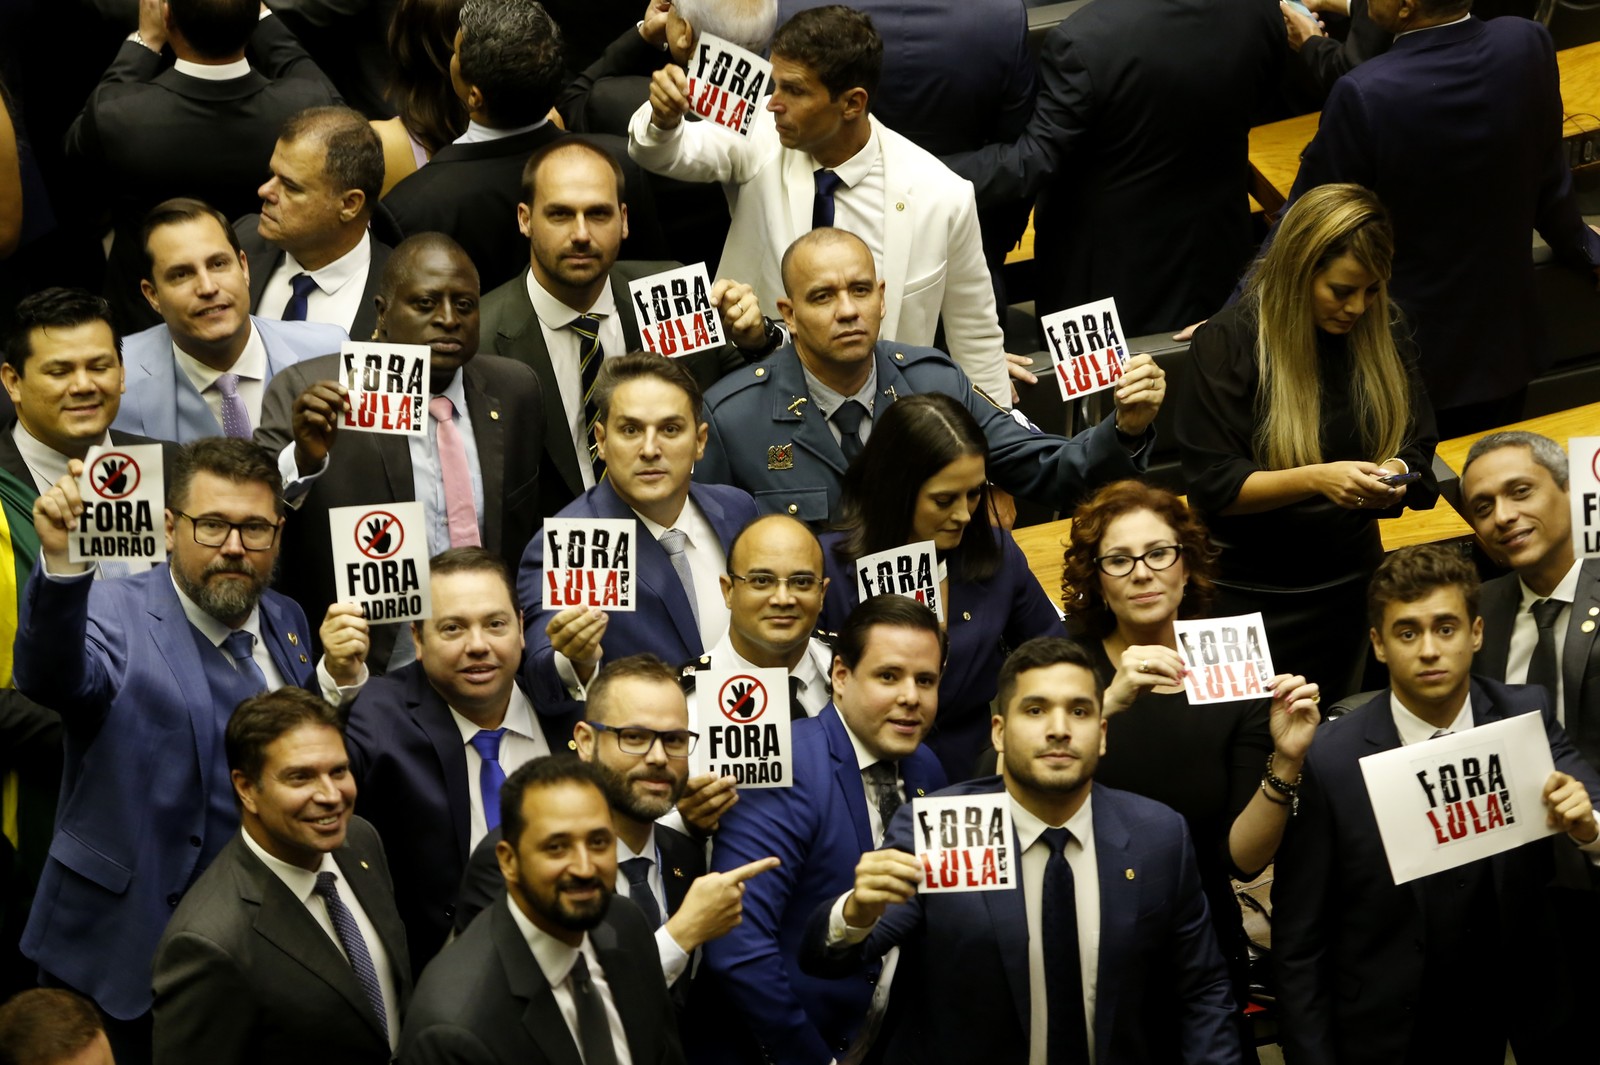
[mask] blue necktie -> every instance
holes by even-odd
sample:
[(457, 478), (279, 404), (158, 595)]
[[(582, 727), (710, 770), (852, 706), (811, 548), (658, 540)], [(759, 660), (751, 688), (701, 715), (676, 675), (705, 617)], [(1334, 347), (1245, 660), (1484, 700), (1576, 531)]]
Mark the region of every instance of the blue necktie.
[(1048, 1008), (1047, 1062), (1051, 1065), (1088, 1065), (1087, 1031), (1075, 907), (1074, 877), (1063, 850), (1071, 834), (1066, 828), (1045, 829), (1041, 837), (1051, 851), (1045, 869), (1041, 904), (1041, 927)]
[(293, 276), (290, 281), (292, 292), (281, 317), (285, 321), (306, 321), (308, 312), (308, 298), (311, 292), (320, 290), (317, 282), (308, 274), (302, 272)]
[(830, 170), (820, 169), (814, 172), (815, 195), (813, 204), (812, 229), (834, 226), (835, 212), (834, 192), (844, 183), (838, 174)]
[(627, 880), (629, 887), (629, 897), (642, 911), (652, 930), (659, 928), (663, 922), (660, 908), (650, 886), (648, 878), (652, 860), (646, 857), (635, 857), (620, 862), (620, 867)]
[(470, 743), (480, 756), (481, 762), (479, 782), (487, 831), (492, 831), (501, 825), (500, 790), (507, 778), (498, 760), (499, 749), (506, 729), (502, 728), (494, 730), (481, 730), (470, 739)]
[(336, 874), (328, 871), (317, 872), (314, 892), (323, 898), (328, 915), (346, 955), (382, 1029), (387, 1033), (388, 1023), (381, 987), (374, 962), (354, 916), (339, 896), (335, 889)]
[(235, 667), (242, 679), (251, 685), (253, 695), (267, 690), (268, 686), (264, 673), (253, 658), (253, 646), (256, 638), (246, 630), (234, 630), (223, 640), (223, 647), (234, 660)]

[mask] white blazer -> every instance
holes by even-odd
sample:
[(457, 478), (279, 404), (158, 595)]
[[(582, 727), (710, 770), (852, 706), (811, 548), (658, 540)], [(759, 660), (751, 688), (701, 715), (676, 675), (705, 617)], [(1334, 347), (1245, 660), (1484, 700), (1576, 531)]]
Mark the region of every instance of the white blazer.
[[(931, 346), (942, 315), (948, 352), (970, 379), (998, 403), (1009, 406), (1010, 389), (991, 281), (984, 257), (972, 184), (953, 173), (939, 159), (868, 116), (880, 141), (885, 190), (882, 273), (887, 289), (880, 338), (908, 345)], [(717, 274), (752, 285), (766, 314), (777, 316), (776, 300), (783, 292), (779, 260), (790, 243), (811, 229), (816, 161), (807, 153), (782, 147), (771, 113), (762, 108), (746, 138), (707, 122), (682, 122), (670, 131), (654, 127), (648, 101), (633, 115), (629, 125), (629, 155), (647, 170), (684, 181), (722, 183), (730, 205), (731, 225)]]

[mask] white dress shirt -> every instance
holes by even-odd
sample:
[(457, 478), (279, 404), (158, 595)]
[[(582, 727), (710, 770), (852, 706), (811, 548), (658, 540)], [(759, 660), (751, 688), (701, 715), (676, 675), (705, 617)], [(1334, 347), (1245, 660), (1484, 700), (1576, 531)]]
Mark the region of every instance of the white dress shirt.
[[(815, 717), (829, 704), (832, 698), (830, 676), (833, 651), (819, 639), (811, 638), (808, 642), (805, 654), (788, 674), (800, 682), (799, 701), (808, 716)], [(747, 660), (734, 648), (730, 629), (708, 654), (712, 668), (719, 670), (754, 670), (760, 668)], [(687, 694), (692, 707), (696, 692), (691, 692)]]
[(1552, 695), (1558, 720), (1565, 725), (1563, 664), (1565, 639), (1581, 568), (1581, 559), (1576, 561), (1548, 597), (1539, 596), (1520, 579), (1521, 597), (1517, 613), (1513, 620), (1508, 650), (1505, 679), (1507, 683), (1522, 684), (1527, 682), (1527, 676), (1537, 644), (1538, 630), (1531, 608), (1534, 603), (1546, 598), (1563, 603), (1553, 625), (1556, 674), (1556, 688)]
[(644, 858), (650, 863), (647, 878), (648, 886), (664, 922), (654, 933), (658, 955), (666, 983), (669, 987), (676, 982), (688, 967), (690, 956), (667, 931), (666, 921), (671, 916), (664, 888), (664, 882), (660, 868), (660, 856), (655, 836), (655, 827), (652, 823), (642, 850), (635, 853), (618, 835), (617, 842), (617, 861), (619, 870), (616, 882), (616, 892), (624, 897), (632, 898), (632, 884), (621, 868), (623, 862), (637, 858)]
[[(835, 214), (834, 227), (853, 233), (865, 242), (872, 254), (878, 278), (884, 277), (886, 188), (880, 134), (874, 125), (866, 143), (853, 157), (831, 170), (844, 182), (834, 192)], [(820, 163), (815, 163), (813, 170), (825, 169)]]
[(319, 872), (333, 872), (335, 893), (354, 917), (377, 974), (386, 1016), (389, 1045), (392, 1051), (397, 1049), (400, 1026), (399, 1002), (392, 962), (380, 937), (353, 890), (349, 887), (331, 853), (324, 853), (318, 870), (312, 871), (288, 864), (270, 854), (255, 841), (247, 830), (240, 830), (245, 844), (284, 884), (301, 903), (348, 962), (348, 956), (329, 915), (326, 902), (314, 889)]
[(219, 64), (207, 64), (179, 58), (174, 61), (174, 70), (178, 73), (202, 80), (215, 81), (229, 81), (246, 76), (252, 71), (247, 60), (243, 58), (231, 62)]
[[(257, 302), (256, 313), (263, 317), (281, 319), (293, 294), (292, 278), (306, 272), (317, 284), (308, 294), (306, 321), (331, 324), (350, 332), (354, 319), (361, 309), (371, 264), (371, 237), (367, 234), (346, 254), (321, 268), (308, 271), (291, 253), (285, 252), (284, 259), (268, 279)], [(351, 336), (354, 341), (366, 341), (372, 338)]]
[(223, 372), (238, 374), (236, 388), (248, 411), (252, 429), (260, 426), (262, 404), (268, 373), (268, 361), (265, 346), (260, 334), (247, 319), (248, 338), (242, 353), (228, 371), (215, 370), (184, 352), (174, 342), (173, 350), (176, 363), (208, 405), (219, 426), (223, 424), (223, 393), (215, 384)]
[[(69, 457), (56, 451), (31, 435), (19, 420), (13, 425), (12, 438), (36, 488), (40, 495), (47, 493), (68, 471)], [(98, 564), (95, 568), (96, 580), (145, 572), (157, 563), (144, 559), (123, 559), (110, 563)], [(106, 447), (113, 446), (108, 432), (93, 446)]]
[(585, 489), (594, 487), (595, 479), (589, 448), (580, 366), (580, 337), (568, 326), (581, 314), (592, 314), (600, 319), (599, 337), (605, 359), (609, 360), (627, 353), (629, 348), (615, 304), (615, 296), (610, 284), (605, 285), (592, 306), (586, 311), (574, 310), (546, 291), (531, 271), (527, 276), (527, 290), (549, 353), (556, 384), (558, 388)]
[(1030, 996), (1030, 1038), (1029, 1065), (1047, 1065), (1048, 1005), (1045, 980), (1042, 922), (1042, 892), (1046, 865), (1051, 853), (1041, 834), (1048, 828), (1065, 826), (1072, 835), (1063, 852), (1073, 876), (1074, 900), (1089, 1061), (1095, 1061), (1095, 1027), (1101, 920), (1098, 872), (1093, 825), (1091, 791), (1079, 809), (1063, 826), (1049, 826), (1012, 798), (1011, 806), (1013, 821), (1021, 854), (1021, 866), (1028, 935), (1028, 963)]
[(514, 898), (507, 898), (507, 904), (511, 915), (547, 981), (581, 1060), (582, 1046), (576, 1003), (569, 978), (579, 953), (583, 953), (591, 981), (605, 1008), (618, 1065), (633, 1065), (625, 1030), (607, 980), (589, 936), (585, 934), (579, 948), (571, 947), (540, 929), (526, 916)]
[[(552, 753), (542, 730), (534, 721), (532, 705), (520, 685), (513, 683), (509, 702), (501, 724), (507, 730), (502, 737), (497, 760), (507, 778), (526, 762)], [(470, 742), (480, 730), (479, 726), (451, 708), (452, 718), (461, 736), (466, 758), (470, 814), (470, 837), (468, 850), (475, 848), (488, 832), (480, 784), (482, 757)]]
[(468, 128), (464, 133), (456, 138), (452, 143), (463, 144), (483, 143), (515, 136), (538, 129), (546, 125), (549, 121), (547, 116), (534, 123), (514, 128), (497, 128), (486, 126), (470, 120)]
[[(856, 757), (868, 814), (870, 828), (874, 847), (881, 847), (887, 827), (879, 813), (876, 795), (866, 776), (866, 771), (880, 761), (861, 742), (840, 713), (840, 719)], [(905, 799), (905, 783), (896, 763), (896, 785), (902, 804)]]

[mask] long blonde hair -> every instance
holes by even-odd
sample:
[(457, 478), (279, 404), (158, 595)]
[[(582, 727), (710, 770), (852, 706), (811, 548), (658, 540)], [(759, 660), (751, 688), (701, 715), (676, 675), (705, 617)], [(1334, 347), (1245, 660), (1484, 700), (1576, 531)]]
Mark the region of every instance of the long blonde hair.
[(1254, 443), (1257, 458), (1266, 469), (1288, 469), (1322, 462), (1320, 381), (1312, 289), (1316, 275), (1347, 253), (1378, 280), (1377, 291), (1346, 337), (1353, 364), (1352, 407), (1369, 460), (1380, 463), (1399, 452), (1410, 424), (1411, 388), (1392, 333), (1398, 323), (1388, 299), (1387, 285), (1392, 272), (1394, 237), (1388, 213), (1373, 193), (1356, 184), (1330, 184), (1314, 188), (1298, 199), (1284, 219), (1274, 242), (1257, 263), (1246, 285), (1245, 308), (1258, 322), (1256, 356), (1260, 380), (1256, 400), (1259, 417)]

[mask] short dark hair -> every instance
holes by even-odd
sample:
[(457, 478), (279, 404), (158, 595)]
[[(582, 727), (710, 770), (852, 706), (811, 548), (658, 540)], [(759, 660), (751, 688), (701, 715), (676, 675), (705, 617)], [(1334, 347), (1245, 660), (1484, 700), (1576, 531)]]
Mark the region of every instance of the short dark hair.
[(514, 608), (519, 610), (514, 580), (507, 564), (500, 555), (481, 547), (458, 547), (448, 549), (432, 557), (429, 562), (430, 579), (458, 573), (477, 572), (493, 573), (505, 586)]
[(609, 708), (604, 705), (608, 702), (611, 687), (624, 680), (654, 681), (678, 687), (680, 673), (656, 655), (649, 653), (638, 653), (609, 662), (601, 668), (596, 676), (587, 687), (586, 698), (586, 719), (595, 720), (594, 708), (599, 705), (603, 714)]
[(244, 49), (259, 19), (260, 6), (258, 0), (167, 0), (171, 21), (183, 38), (201, 59), (218, 60), (229, 58)]
[(536, 758), (522, 765), (507, 778), (500, 791), (500, 802), (502, 838), (516, 850), (527, 827), (522, 809), (525, 791), (568, 783), (592, 786), (605, 800), (606, 792), (601, 777), (594, 767), (570, 753), (560, 753)]
[(354, 109), (337, 106), (307, 108), (290, 117), (281, 128), (278, 139), (286, 143), (314, 139), (323, 144), (326, 154), (323, 169), (337, 190), (358, 189), (365, 195), (362, 217), (369, 215), (380, 197), (385, 177), (385, 169), (382, 142), (366, 118)]
[(237, 484), (260, 483), (272, 490), (278, 515), (283, 513), (283, 490), (282, 477), (276, 462), (269, 451), (247, 439), (211, 437), (193, 441), (180, 447), (172, 464), (171, 481), (167, 488), (168, 502), (171, 509), (186, 509), (192, 504), (187, 495), (196, 474), (204, 472), (223, 478)]
[(600, 369), (593, 392), (599, 423), (603, 425), (607, 423), (612, 395), (619, 386), (630, 381), (651, 377), (659, 379), (684, 391), (689, 398), (694, 422), (697, 427), (703, 421), (703, 398), (699, 385), (679, 360), (665, 357), (647, 351), (636, 351), (614, 359), (607, 359)]
[(427, 231), (410, 236), (395, 246), (385, 263), (375, 295), (384, 300), (386, 305), (392, 302), (395, 290), (410, 277), (416, 259), (428, 250), (439, 249), (464, 257), (477, 276), (477, 268), (464, 248), (448, 234), (435, 231)]
[(1481, 438), (1472, 445), (1464, 462), (1460, 474), (1462, 481), (1474, 462), (1491, 452), (1509, 447), (1522, 447), (1528, 449), (1532, 461), (1546, 469), (1560, 488), (1567, 491), (1570, 481), (1568, 454), (1562, 446), (1547, 436), (1523, 430), (1510, 430), (1492, 433)]
[(798, 11), (777, 30), (772, 39), (771, 50), (773, 56), (796, 62), (810, 69), (834, 98), (853, 88), (865, 89), (869, 103), (877, 92), (883, 65), (883, 43), (869, 15), (842, 5), (828, 5)]
[(18, 993), (0, 1006), (0, 1063), (7, 1065), (52, 1065), (79, 1054), (104, 1030), (104, 1023), (94, 1003), (75, 993), (61, 988), (35, 988)]
[(846, 668), (854, 670), (865, 653), (872, 629), (880, 626), (904, 628), (930, 632), (938, 638), (941, 665), (948, 654), (948, 639), (933, 610), (909, 597), (895, 594), (882, 594), (863, 601), (852, 610), (841, 627), (834, 645), (835, 655), (844, 662)]
[(1005, 714), (1014, 695), (1018, 676), (1024, 672), (1060, 664), (1070, 664), (1087, 670), (1093, 679), (1096, 703), (1100, 704), (1103, 698), (1104, 687), (1093, 657), (1084, 645), (1063, 637), (1048, 636), (1029, 639), (1017, 647), (1005, 660), (998, 675), (998, 688), (995, 714), (1000, 717)]
[(13, 313), (12, 327), (5, 338), (4, 362), (12, 367), (19, 376), (25, 376), (27, 362), (33, 354), (32, 333), (35, 329), (72, 328), (96, 321), (104, 322), (110, 330), (119, 362), (121, 358), (121, 337), (113, 321), (109, 304), (104, 298), (77, 288), (51, 287), (25, 297), (16, 304)]
[[(923, 485), (951, 463), (966, 456), (978, 456), (987, 467), (989, 446), (975, 418), (957, 398), (938, 392), (907, 396), (888, 405), (875, 419), (866, 445), (849, 467), (843, 480), (839, 525), (846, 533), (834, 546), (834, 553), (848, 571), (855, 558), (904, 545), (911, 539), (911, 529)], [(1001, 550), (988, 517), (988, 491), (986, 483), (957, 548), (947, 554), (952, 577), (972, 582), (986, 581), (1000, 568)]]
[(242, 247), (234, 230), (227, 217), (215, 208), (200, 200), (187, 197), (167, 199), (149, 210), (144, 217), (141, 228), (141, 247), (144, 265), (144, 278), (154, 283), (154, 261), (150, 249), (150, 239), (154, 231), (165, 226), (182, 224), (203, 217), (208, 217), (217, 222), (236, 256), (243, 256)]
[(532, 205), (535, 197), (537, 173), (547, 159), (559, 153), (574, 150), (603, 159), (612, 171), (616, 182), (616, 194), (619, 205), (624, 202), (626, 195), (626, 183), (624, 170), (616, 156), (599, 145), (580, 136), (574, 135), (560, 138), (537, 149), (530, 156), (524, 166), (521, 177), (521, 203)]
[(1440, 544), (1421, 544), (1401, 548), (1385, 556), (1370, 582), (1367, 597), (1368, 620), (1372, 628), (1381, 632), (1385, 609), (1392, 602), (1408, 603), (1419, 601), (1441, 587), (1452, 585), (1459, 586), (1465, 600), (1469, 622), (1479, 616), (1480, 580), (1477, 570), (1466, 553), (1459, 546)]
[(344, 735), (343, 713), (319, 696), (299, 687), (284, 687), (253, 696), (240, 703), (229, 718), (224, 735), (225, 754), (230, 771), (237, 771), (258, 785), (264, 768), (267, 747), (285, 734), (304, 725), (323, 726), (335, 729)]
[(465, 0), (459, 18), (461, 32), (458, 65), (462, 81), (481, 90), (485, 112), (497, 126), (514, 127), (536, 122), (548, 113), (566, 77), (563, 38), (557, 24), (541, 4), (531, 0)]

